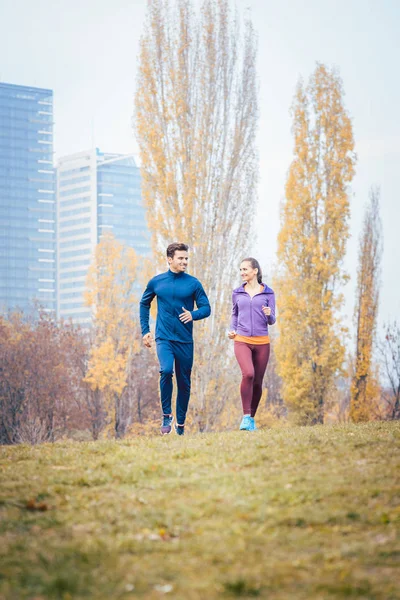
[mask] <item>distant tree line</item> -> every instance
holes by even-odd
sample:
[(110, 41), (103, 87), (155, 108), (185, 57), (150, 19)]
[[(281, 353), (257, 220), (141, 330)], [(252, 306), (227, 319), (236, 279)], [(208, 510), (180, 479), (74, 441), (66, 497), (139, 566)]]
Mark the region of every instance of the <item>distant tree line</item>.
[(7, 317), (0, 317), (0, 444), (7, 444), (52, 442), (64, 437), (70, 437), (77, 440), (97, 439), (118, 421), (118, 429), (114, 432), (119, 438), (131, 429), (140, 432), (144, 423), (153, 419), (158, 409), (158, 374), (155, 358), (140, 350), (127, 364), (127, 384), (122, 392), (116, 409), (117, 420), (114, 411), (110, 411), (106, 391), (88, 380), (88, 376), (94, 347), (94, 331), (86, 331), (67, 323), (58, 323), (44, 312), (36, 318), (27, 318), (17, 311)]

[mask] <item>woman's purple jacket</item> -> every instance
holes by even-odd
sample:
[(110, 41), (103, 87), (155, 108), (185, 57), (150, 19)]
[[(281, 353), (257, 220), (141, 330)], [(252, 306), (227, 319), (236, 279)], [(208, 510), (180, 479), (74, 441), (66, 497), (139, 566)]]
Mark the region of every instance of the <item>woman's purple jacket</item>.
[[(263, 336), (268, 335), (268, 325), (272, 325), (276, 322), (275, 311), (275, 296), (273, 290), (266, 285), (262, 283), (264, 287), (263, 291), (258, 293), (252, 298), (245, 290), (245, 285), (235, 289), (232, 294), (232, 313), (230, 329), (243, 336)], [(271, 313), (267, 318), (262, 311), (262, 306), (269, 306), (271, 309)]]

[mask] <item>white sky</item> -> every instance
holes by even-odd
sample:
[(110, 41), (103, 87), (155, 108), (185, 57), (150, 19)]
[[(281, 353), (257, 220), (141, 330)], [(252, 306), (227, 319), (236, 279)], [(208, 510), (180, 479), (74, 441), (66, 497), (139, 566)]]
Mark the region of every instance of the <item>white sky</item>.
[[(275, 258), (276, 238), (279, 227), (279, 205), (283, 196), (286, 175), (292, 156), (291, 124), (289, 111), (298, 77), (308, 78), (318, 61), (339, 67), (346, 93), (345, 104), (352, 117), (358, 157), (357, 173), (352, 186), (351, 238), (348, 244), (346, 267), (352, 279), (345, 289), (346, 301), (345, 320), (351, 327), (357, 263), (357, 246), (364, 208), (370, 185), (381, 185), (381, 211), (384, 234), (384, 252), (379, 324), (397, 317), (400, 307), (399, 266), (400, 262), (398, 181), (396, 176), (400, 171), (400, 122), (398, 117), (400, 102), (400, 45), (398, 41), (400, 25), (400, 1), (390, 0), (235, 0), (240, 12), (250, 9), (259, 37), (260, 120), (258, 142), (260, 162), (259, 206), (256, 221), (259, 240), (254, 243), (254, 252), (268, 276)], [(97, 146), (105, 152), (137, 152), (131, 126), (138, 45), (145, 13), (146, 0), (0, 0), (0, 82), (53, 88), (55, 103), (55, 152), (59, 156)]]

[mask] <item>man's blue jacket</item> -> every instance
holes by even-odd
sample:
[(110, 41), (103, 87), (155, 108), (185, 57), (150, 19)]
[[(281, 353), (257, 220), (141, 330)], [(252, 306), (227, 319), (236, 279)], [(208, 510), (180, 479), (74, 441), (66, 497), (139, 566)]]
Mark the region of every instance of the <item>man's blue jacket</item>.
[[(168, 271), (152, 278), (148, 283), (140, 302), (140, 322), (143, 336), (150, 332), (149, 321), (150, 305), (155, 296), (157, 296), (157, 316), (155, 338), (186, 343), (193, 343), (193, 322), (208, 317), (211, 313), (211, 308), (206, 294), (199, 280), (185, 272), (175, 273), (168, 269)], [(185, 324), (180, 321), (179, 316), (183, 311), (182, 307), (191, 312), (193, 321)], [(196, 302), (197, 310), (193, 309)]]

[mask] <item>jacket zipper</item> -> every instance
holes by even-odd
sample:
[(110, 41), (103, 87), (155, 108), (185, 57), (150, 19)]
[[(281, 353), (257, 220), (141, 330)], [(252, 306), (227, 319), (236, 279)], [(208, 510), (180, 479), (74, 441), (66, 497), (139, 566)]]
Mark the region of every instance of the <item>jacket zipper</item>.
[(251, 338), (253, 335), (253, 312), (252, 303), (253, 297), (250, 297), (250, 304), (251, 302), (250, 308), (251, 326)]
[[(173, 277), (173, 302), (172, 304), (174, 308), (175, 306), (175, 285), (176, 279), (177, 278)], [(176, 336), (176, 327), (175, 316), (173, 312), (173, 334), (175, 338)]]
[[(253, 313), (252, 302), (253, 298), (257, 295), (263, 294), (264, 292), (265, 291), (255, 294), (252, 298), (250, 295), (250, 310), (251, 328), (251, 338), (253, 335)], [(267, 319), (267, 323), (268, 325), (268, 321)]]

